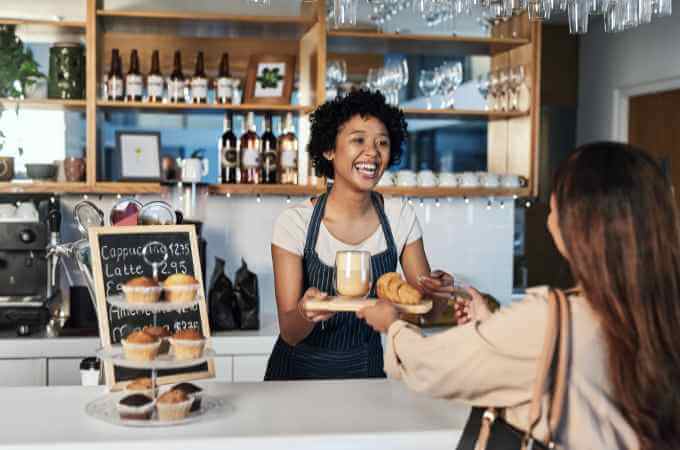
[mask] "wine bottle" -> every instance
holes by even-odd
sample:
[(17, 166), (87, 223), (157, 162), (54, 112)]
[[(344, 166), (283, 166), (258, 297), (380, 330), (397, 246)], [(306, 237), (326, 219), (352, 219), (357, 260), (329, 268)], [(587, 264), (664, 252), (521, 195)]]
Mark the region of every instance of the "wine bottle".
[(237, 138), (232, 129), (233, 118), (231, 111), (230, 113), (225, 114), (223, 132), (219, 142), (220, 148), (220, 153), (222, 160), (222, 182), (224, 183), (233, 184), (238, 183), (239, 161)]
[(282, 184), (298, 184), (298, 140), (294, 132), (293, 115), (289, 111), (286, 115), (283, 132), (278, 139), (279, 165), (279, 182)]
[(124, 100), (124, 83), (122, 73), (121, 62), (118, 48), (113, 48), (112, 52), (110, 68), (107, 81), (107, 100), (120, 101)]
[(151, 69), (147, 78), (147, 91), (149, 102), (159, 103), (163, 102), (164, 80), (160, 71), (159, 52), (158, 50), (154, 50), (152, 54)]
[(240, 142), (241, 183), (248, 184), (261, 184), (261, 141), (256, 132), (255, 121), (255, 116), (253, 112), (248, 112), (246, 122), (246, 130), (241, 137)]
[(172, 72), (168, 81), (168, 94), (171, 102), (180, 103), (185, 102), (185, 95), (184, 91), (185, 85), (185, 78), (182, 72), (181, 54), (179, 50), (177, 50), (174, 55), (173, 72)]
[(139, 68), (139, 62), (137, 50), (133, 49), (131, 52), (129, 70), (125, 80), (126, 100), (129, 101), (142, 101), (143, 85), (143, 80)]
[(262, 167), (262, 182), (268, 184), (276, 184), (278, 181), (278, 167), (277, 140), (272, 131), (272, 118), (271, 113), (265, 113), (265, 131), (261, 138), (263, 158)]
[(204, 66), (204, 56), (202, 51), (198, 51), (194, 74), (191, 80), (191, 97), (192, 103), (207, 103), (208, 89), (208, 79), (205, 73)]
[(220, 63), (218, 76), (216, 80), (216, 102), (223, 104), (232, 103), (233, 90), (232, 89), (232, 79), (230, 78), (229, 61), (228, 53), (223, 53)]

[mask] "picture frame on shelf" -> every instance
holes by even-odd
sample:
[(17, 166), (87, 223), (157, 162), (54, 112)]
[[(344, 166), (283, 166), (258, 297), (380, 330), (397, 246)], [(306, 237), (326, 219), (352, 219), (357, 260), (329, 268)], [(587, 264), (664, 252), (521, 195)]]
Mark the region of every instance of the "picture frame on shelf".
[(116, 131), (116, 159), (117, 166), (115, 181), (160, 181), (162, 172), (160, 152), (161, 146), (160, 133), (151, 131)]
[(260, 54), (250, 56), (247, 72), (246, 85), (243, 101), (245, 103), (282, 105), (290, 104), (295, 71), (296, 57), (293, 55), (266, 55)]

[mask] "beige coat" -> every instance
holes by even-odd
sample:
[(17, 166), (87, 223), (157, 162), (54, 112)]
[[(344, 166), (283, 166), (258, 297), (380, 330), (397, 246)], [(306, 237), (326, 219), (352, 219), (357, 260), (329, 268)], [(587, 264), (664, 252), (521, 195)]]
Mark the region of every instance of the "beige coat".
[[(419, 329), (402, 321), (397, 321), (389, 328), (385, 356), (385, 370), (389, 377), (401, 379), (412, 389), (437, 397), (463, 402), (475, 406), (489, 406), (506, 407), (506, 421), (521, 429), (526, 429), (532, 384), (536, 374), (536, 366), (542, 350), (546, 325), (548, 288), (530, 288), (525, 299), (502, 309), (484, 322), (467, 324), (424, 338)], [(569, 368), (567, 397), (561, 425), (556, 438), (562, 448), (577, 450), (582, 449), (638, 449), (637, 436), (614, 405), (611, 386), (607, 376), (606, 348), (598, 322), (586, 300), (572, 294), (569, 298), (571, 313), (571, 359)], [(545, 412), (548, 408), (544, 400), (543, 415), (534, 437), (544, 440), (547, 432)]]

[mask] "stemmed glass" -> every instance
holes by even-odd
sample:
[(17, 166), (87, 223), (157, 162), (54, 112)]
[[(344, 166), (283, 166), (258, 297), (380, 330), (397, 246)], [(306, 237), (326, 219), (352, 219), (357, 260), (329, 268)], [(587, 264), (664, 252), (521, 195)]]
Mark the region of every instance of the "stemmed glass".
[(440, 91), (443, 95), (442, 108), (454, 108), (454, 100), (455, 92), (462, 83), (463, 78), (462, 65), (460, 62), (445, 62), (441, 67), (441, 78)]
[(510, 107), (509, 109), (515, 110), (519, 110), (519, 102), (520, 90), (525, 80), (525, 69), (523, 65), (519, 65), (510, 69), (509, 81), (511, 96)]
[(509, 108), (509, 97), (508, 93), (509, 89), (509, 82), (510, 78), (508, 69), (500, 69), (498, 72), (498, 93), (497, 98), (499, 102), (498, 109), (501, 111), (507, 111)]
[(418, 83), (419, 90), (427, 97), (427, 109), (430, 110), (432, 109), (432, 98), (436, 93), (439, 89), (439, 85), (441, 79), (437, 69), (432, 70), (421, 70), (420, 73)]
[(476, 82), (477, 89), (484, 99), (484, 109), (489, 111), (489, 105), (487, 99), (489, 94), (490, 86), (490, 73), (485, 73), (478, 76)]

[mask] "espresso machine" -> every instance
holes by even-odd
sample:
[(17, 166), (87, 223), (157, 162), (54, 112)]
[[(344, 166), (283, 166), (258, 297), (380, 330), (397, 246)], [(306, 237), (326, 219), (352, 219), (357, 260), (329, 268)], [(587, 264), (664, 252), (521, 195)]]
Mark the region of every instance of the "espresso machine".
[(61, 305), (61, 297), (59, 293), (56, 267), (57, 259), (49, 255), (50, 248), (59, 242), (61, 219), (59, 199), (49, 195), (11, 195), (0, 196), (0, 329), (14, 328), (19, 335), (25, 335), (44, 330), (51, 318), (57, 315)]

